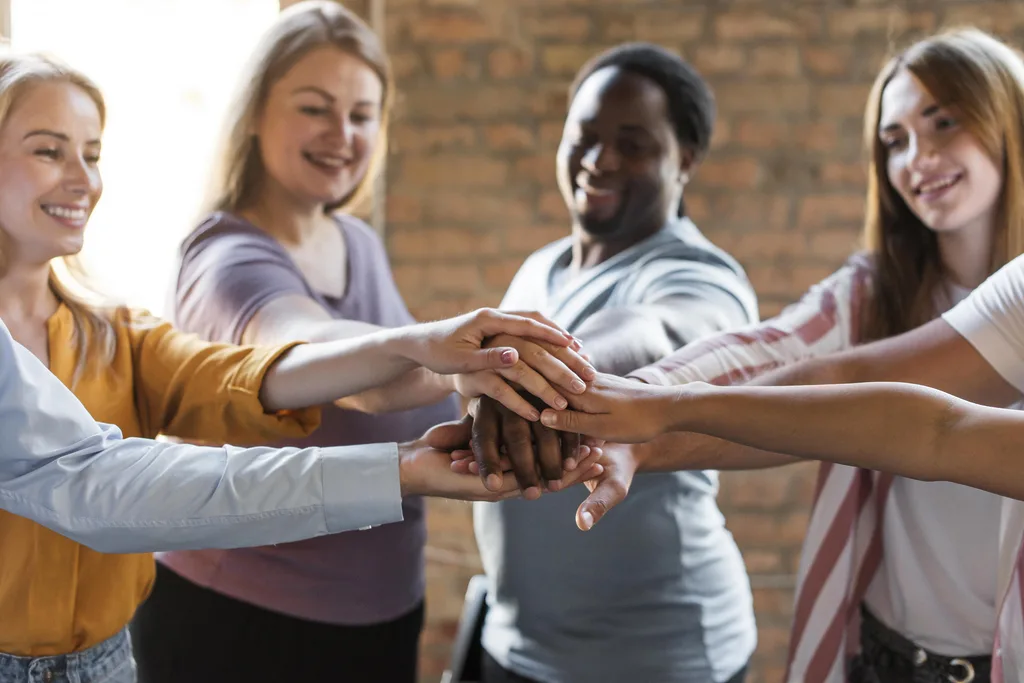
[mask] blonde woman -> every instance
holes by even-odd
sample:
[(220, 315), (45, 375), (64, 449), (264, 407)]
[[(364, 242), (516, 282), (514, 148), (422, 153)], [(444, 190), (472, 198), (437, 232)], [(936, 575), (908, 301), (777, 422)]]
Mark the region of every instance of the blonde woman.
[[(319, 423), (318, 405), (396, 378), (421, 365), (443, 373), (493, 368), (506, 373), (519, 361), (515, 348), (480, 350), (482, 340), (502, 332), (534, 336), (548, 344), (569, 346), (572, 338), (557, 329), (530, 319), (484, 310), (458, 319), (380, 332), (357, 339), (315, 344), (244, 348), (200, 341), (138, 311), (100, 304), (67, 276), (67, 261), (81, 249), (87, 221), (103, 189), (98, 165), (104, 119), (103, 99), (94, 85), (78, 72), (43, 58), (6, 56), (0, 62), (0, 317), (15, 338), (72, 390), (96, 420), (117, 425), (125, 435), (153, 437), (160, 433), (213, 442), (257, 442), (309, 433)], [(135, 680), (126, 624), (153, 583), (154, 563), (151, 555), (98, 553), (25, 518), (0, 511), (0, 681), (101, 680), (115, 682)], [(383, 468), (393, 471), (395, 448), (363, 449), (369, 479), (363, 493), (369, 498), (379, 495)], [(167, 467), (168, 478), (188, 474), (168, 457), (137, 473), (126, 468), (124, 483), (112, 482), (128, 495), (156, 467)], [(281, 477), (279, 501), (288, 498), (298, 481), (287, 477), (274, 460), (265, 458), (256, 470), (266, 477)], [(459, 386), (486, 385), (494, 372), (463, 374)], [(323, 459), (310, 458), (307, 466), (320, 467)]]
[[(220, 159), (212, 174), (209, 213), (183, 244), (173, 299), (175, 323), (205, 339), (238, 343), (282, 343), (292, 340), (339, 340), (413, 322), (394, 284), (382, 244), (370, 228), (344, 211), (371, 182), (376, 161), (385, 153), (385, 133), (393, 85), (381, 43), (363, 22), (337, 2), (305, 2), (286, 9), (258, 45), (243, 76), (221, 140)], [(423, 618), (425, 530), (421, 500), (407, 499), (404, 523), (331, 538), (249, 550), (186, 552), (161, 555), (155, 591), (136, 617), (133, 629), (142, 675), (147, 681), (241, 681), (321, 679), (343, 675), (351, 680), (416, 681), (417, 646)], [(307, 439), (288, 438), (288, 445), (357, 444), (420, 434), (427, 426), (456, 416), (451, 384), (428, 372), (413, 372), (378, 391), (324, 410), (321, 428)], [(565, 372), (574, 361), (553, 347), (509, 341), (533, 363)], [(538, 385), (541, 376), (520, 363), (513, 370), (521, 384), (543, 395), (554, 408), (565, 403), (560, 395)], [(535, 421), (540, 413), (523, 400), (520, 412)], [(520, 399), (492, 374), (497, 389)]]
[[(986, 323), (1012, 331), (1019, 322), (999, 320), (1021, 292), (1019, 258), (942, 320), (935, 320), (1023, 249), (1024, 237), (1024, 63), (1018, 53), (987, 34), (966, 28), (923, 39), (892, 59), (879, 74), (866, 110), (865, 135), (871, 158), (865, 234), (868, 249), (774, 320), (734, 333), (707, 338), (635, 374), (650, 384), (675, 385), (688, 382), (790, 384), (809, 378), (800, 366), (765, 375), (777, 367), (895, 336), (849, 354), (862, 356), (860, 378), (923, 380), (977, 399), (977, 387), (995, 375), (966, 342), (995, 353), (997, 369), (1022, 358), (1001, 335), (977, 333)], [(969, 435), (984, 439), (981, 422), (942, 445), (930, 439), (946, 430), (917, 431), (927, 418), (1011, 424), (1020, 420), (954, 408), (943, 418), (934, 394), (917, 403), (911, 390), (723, 390), (671, 389), (689, 415), (667, 429), (692, 430), (808, 457), (814, 454), (859, 467), (823, 466), (800, 571), (788, 680), (812, 683), (843, 680), (848, 672), (854, 681), (988, 681), (1000, 613), (1020, 618), (1020, 604), (1002, 608), (1020, 541), (1001, 534), (1013, 506), (999, 495), (961, 485), (915, 479), (946, 478), (1001, 494), (1021, 495), (1009, 482), (980, 475), (964, 476), (972, 457), (984, 468), (1000, 454), (1005, 434), (974, 450)], [(643, 401), (619, 410), (653, 389), (633, 382), (601, 378), (577, 406), (600, 415), (545, 413), (551, 424), (612, 439), (634, 439), (658, 413)], [(784, 464), (793, 460), (785, 455), (740, 449), (691, 435), (679, 435), (640, 449), (661, 452), (679, 467), (748, 468)], [(584, 529), (625, 494), (633, 468), (614, 467), (600, 493), (579, 511)], [(995, 400), (1007, 405), (1020, 396), (996, 376)], [(953, 446), (965, 449), (959, 467), (944, 465)], [(1022, 648), (1019, 638), (1003, 641), (1003, 651)], [(904, 476), (881, 475), (866, 468), (885, 469)], [(932, 451), (937, 462), (922, 461)]]

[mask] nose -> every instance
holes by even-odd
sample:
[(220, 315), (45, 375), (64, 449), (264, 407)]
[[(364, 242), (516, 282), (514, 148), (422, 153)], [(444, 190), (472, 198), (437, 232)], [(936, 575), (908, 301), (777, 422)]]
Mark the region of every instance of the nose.
[(87, 195), (96, 191), (100, 183), (98, 171), (80, 155), (68, 155), (64, 171), (64, 187), (70, 192), (80, 195)]
[(341, 141), (345, 148), (351, 147), (355, 136), (355, 126), (348, 116), (343, 113), (340, 113), (332, 119), (331, 135)]
[(591, 173), (597, 173), (613, 171), (617, 169), (619, 164), (618, 156), (613, 147), (615, 146), (599, 142), (590, 147), (584, 154), (581, 160), (581, 164), (585, 170)]
[(925, 137), (912, 136), (908, 143), (908, 163), (911, 170), (920, 171), (925, 171), (930, 170), (936, 166), (938, 159), (938, 147), (931, 141)]

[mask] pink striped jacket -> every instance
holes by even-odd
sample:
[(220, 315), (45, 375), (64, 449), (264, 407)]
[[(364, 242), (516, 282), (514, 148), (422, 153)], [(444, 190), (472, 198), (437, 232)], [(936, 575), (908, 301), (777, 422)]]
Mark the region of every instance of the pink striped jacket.
[[(892, 475), (822, 462), (798, 575), (794, 616), (790, 642), (786, 683), (841, 683), (846, 680), (846, 662), (859, 647), (859, 608), (865, 593), (880, 564), (882, 552), (881, 522), (893, 481)], [(631, 373), (649, 383), (667, 385), (698, 381), (722, 385), (741, 383), (783, 365), (848, 349), (856, 345), (860, 307), (870, 293), (871, 265), (867, 255), (856, 254), (836, 273), (810, 289), (802, 299), (773, 319), (740, 330), (696, 341), (654, 364)], [(1000, 558), (991, 558), (999, 563), (1000, 606), (994, 627), (993, 683), (1024, 683), (1024, 503), (1007, 500), (1003, 501)]]

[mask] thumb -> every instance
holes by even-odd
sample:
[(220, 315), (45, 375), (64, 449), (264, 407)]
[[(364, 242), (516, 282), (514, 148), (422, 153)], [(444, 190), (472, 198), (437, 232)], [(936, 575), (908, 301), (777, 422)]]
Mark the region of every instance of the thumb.
[(579, 529), (583, 531), (588, 531), (612, 508), (623, 500), (628, 492), (628, 487), (618, 480), (615, 476), (611, 475), (606, 477), (599, 482), (585, 501), (579, 506), (576, 516), (576, 522)]
[(545, 426), (557, 430), (584, 435), (589, 433), (595, 426), (594, 421), (595, 415), (568, 410), (555, 410), (548, 408), (541, 413), (541, 423)]
[(472, 418), (468, 416), (459, 421), (442, 423), (428, 430), (423, 438), (427, 446), (442, 451), (452, 451), (458, 449), (468, 449), (471, 437), (472, 425)]

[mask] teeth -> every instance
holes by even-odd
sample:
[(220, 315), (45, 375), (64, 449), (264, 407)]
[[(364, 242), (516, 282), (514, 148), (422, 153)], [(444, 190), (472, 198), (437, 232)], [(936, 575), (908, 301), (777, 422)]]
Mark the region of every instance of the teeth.
[(70, 208), (58, 206), (44, 206), (43, 209), (47, 214), (57, 217), (73, 220), (84, 220), (87, 216), (87, 210), (79, 208)]
[(339, 168), (345, 165), (347, 162), (346, 158), (330, 155), (318, 155), (308, 154), (308, 158), (315, 163), (327, 166)]
[(951, 176), (945, 178), (922, 184), (919, 188), (919, 193), (928, 193), (943, 189), (950, 186), (955, 183), (957, 179), (956, 176)]

